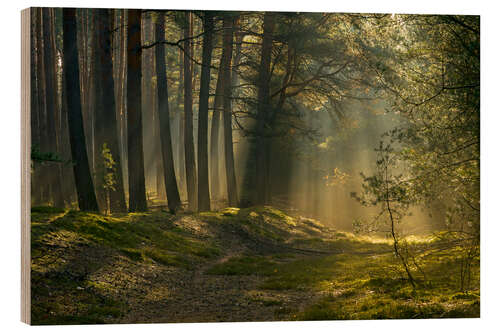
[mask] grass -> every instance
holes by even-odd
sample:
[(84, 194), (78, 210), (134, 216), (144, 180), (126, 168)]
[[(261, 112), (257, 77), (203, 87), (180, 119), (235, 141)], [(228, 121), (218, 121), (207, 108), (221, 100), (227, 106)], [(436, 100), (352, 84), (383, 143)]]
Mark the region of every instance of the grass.
[[(183, 229), (171, 223), (172, 215), (162, 212), (142, 214), (129, 214), (114, 216), (104, 216), (99, 214), (60, 210), (50, 207), (34, 207), (32, 211), (31, 241), (32, 267), (32, 323), (37, 324), (81, 324), (111, 322), (118, 320), (128, 311), (127, 301), (114, 296), (123, 290), (116, 290), (118, 285), (138, 287), (137, 273), (131, 272), (126, 274), (112, 271), (119, 268), (133, 270), (156, 265), (173, 266), (190, 270), (200, 263), (220, 255), (221, 249), (211, 240), (203, 240)], [(111, 279), (122, 279), (117, 282)]]
[(217, 275), (267, 275), (271, 274), (276, 264), (268, 258), (260, 256), (243, 256), (230, 259), (224, 263), (215, 265), (210, 268), (207, 272), (208, 274)]
[[(460, 286), (458, 257), (461, 249), (454, 247), (436, 253), (431, 250), (421, 253), (419, 260), (426, 279), (418, 271), (414, 272), (419, 284), (416, 290), (411, 287), (397, 259), (392, 253), (378, 254), (368, 256), (363, 253), (338, 254), (298, 258), (282, 261), (272, 256), (242, 256), (214, 266), (209, 272), (210, 274), (241, 275), (256, 275), (262, 278), (258, 289), (279, 292), (288, 291), (305, 291), (313, 294), (324, 295), (301, 310), (278, 309), (278, 316), (283, 316), (287, 319), (308, 320), (330, 320), (400, 318), (433, 318), (478, 317), (480, 312), (479, 279), (479, 262), (474, 262), (472, 269), (472, 285), (468, 292), (457, 292)], [(367, 241), (358, 240), (349, 247), (360, 251), (370, 247), (366, 244), (359, 244)], [(375, 245), (371, 249), (383, 250)], [(285, 314), (285, 310), (291, 313)]]
[[(440, 248), (439, 238), (421, 237), (411, 239), (411, 246), (418, 250), (416, 258), (420, 269), (412, 268), (418, 286), (415, 291), (409, 284), (399, 262), (392, 252), (392, 244), (388, 239), (359, 236), (330, 229), (314, 220), (291, 216), (280, 210), (268, 206), (241, 209), (229, 208), (219, 211), (176, 216), (163, 212), (138, 213), (108, 216), (49, 207), (33, 207), (31, 232), (32, 252), (32, 320), (34, 324), (79, 324), (120, 322), (129, 313), (135, 311), (134, 300), (148, 297), (160, 302), (169, 297), (169, 290), (159, 283), (166, 267), (187, 272), (205, 267), (203, 273), (212, 276), (252, 276), (256, 281), (256, 292), (245, 297), (255, 306), (267, 307), (280, 320), (325, 320), (350, 319), (479, 317), (480, 305), (479, 278), (479, 258), (473, 262), (467, 291), (460, 291), (460, 273), (462, 249), (458, 246)], [(249, 247), (245, 253), (217, 263), (218, 258), (232, 249), (227, 248), (228, 240), (249, 241), (260, 249), (262, 244), (277, 244), (259, 251)], [(309, 295), (305, 304), (290, 304), (285, 295), (298, 294)], [(147, 289), (150, 284), (157, 289)]]
[(115, 249), (133, 260), (158, 260), (165, 264), (188, 266), (189, 261), (195, 262), (202, 258), (211, 258), (219, 255), (220, 251), (216, 245), (196, 239), (181, 229), (174, 227), (170, 222), (171, 215), (163, 212), (158, 212), (146, 214), (130, 214), (122, 216), (105, 216), (97, 214), (74, 211), (59, 215), (52, 221), (45, 219), (39, 220), (37, 215), (32, 216), (32, 256), (37, 257), (48, 235), (53, 239), (58, 237), (64, 242), (65, 233), (70, 232), (86, 241)]

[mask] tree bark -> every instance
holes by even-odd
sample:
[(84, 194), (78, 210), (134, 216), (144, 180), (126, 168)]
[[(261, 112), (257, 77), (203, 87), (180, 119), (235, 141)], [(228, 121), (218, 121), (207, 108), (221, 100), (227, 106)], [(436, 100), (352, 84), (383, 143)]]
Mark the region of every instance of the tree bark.
[(263, 37), (261, 51), (261, 59), (259, 68), (258, 89), (257, 123), (256, 130), (256, 187), (257, 191), (256, 200), (256, 204), (267, 204), (270, 200), (269, 192), (267, 188), (269, 185), (269, 160), (270, 156), (269, 151), (269, 140), (267, 136), (266, 130), (269, 114), (271, 109), (269, 92), (270, 76), (270, 69), (273, 41), (273, 34), (275, 22), (275, 14), (269, 12), (264, 13), (263, 32)]
[(208, 108), (210, 84), (210, 73), (211, 59), (213, 47), (213, 29), (214, 25), (212, 12), (204, 12), (203, 21), (204, 29), (202, 55), (202, 67), (200, 83), (199, 105), (198, 128), (198, 201), (198, 211), (210, 211), (210, 199), (208, 173)]
[[(157, 81), (158, 103), (158, 110), (160, 125), (161, 151), (162, 155), (164, 176), (165, 187), (167, 194), (168, 206), (170, 211), (174, 213), (180, 208), (181, 203), (176, 179), (173, 158), (173, 154), (171, 138), (170, 117), (168, 99), (168, 90), (166, 74), (165, 57), (165, 45), (159, 43), (156, 47), (156, 71)], [(156, 35), (158, 40), (163, 40), (165, 35), (164, 17), (160, 17), (156, 25)]]
[(219, 150), (220, 138), (221, 116), (221, 111), (223, 103), (223, 55), (221, 55), (218, 72), (212, 115), (210, 142), (210, 187), (212, 199), (216, 200), (220, 199), (221, 194), (220, 188), (221, 186), (219, 176), (220, 172), (219, 167), (219, 161), (220, 155)]
[[(52, 13), (53, 9), (49, 8), (42, 8), (43, 40), (44, 63), (45, 81), (46, 114), (47, 118), (48, 150), (53, 153), (58, 153), (57, 134), (58, 111), (57, 94), (57, 79), (55, 70), (56, 66), (55, 39), (54, 37)], [(61, 184), (59, 164), (53, 162), (47, 172), (47, 176), (50, 182), (50, 187), (54, 206), (60, 207), (64, 207), (64, 200), (62, 194), (62, 188)]]
[[(192, 94), (192, 67), (191, 62), (192, 48), (192, 44), (190, 40), (186, 40), (184, 43), (184, 115), (184, 134), (185, 156), (186, 180), (188, 199), (188, 211), (195, 211), (197, 206), (197, 199), (196, 188), (197, 184), (193, 132), (193, 117)], [(191, 12), (185, 12), (184, 33), (184, 38), (188, 38), (192, 37), (192, 16)]]
[(75, 8), (65, 8), (63, 11), (63, 48), (64, 50), (63, 63), (66, 76), (65, 82), (66, 94), (65, 93), (68, 109), (68, 122), (71, 150), (75, 180), (77, 192), (79, 208), (84, 211), (98, 211), (98, 207), (88, 162), (83, 124), (80, 94), (80, 89), (76, 29)]
[(223, 114), (224, 134), (224, 150), (228, 204), (229, 206), (234, 207), (238, 205), (238, 196), (237, 192), (235, 171), (234, 164), (233, 141), (232, 130), (232, 117), (231, 94), (232, 90), (231, 69), (231, 63), (233, 44), (233, 21), (236, 19), (225, 15), (223, 25), (224, 29), (223, 52), (222, 59), (223, 57), (223, 104), (224, 110)]
[(128, 42), (127, 51), (127, 118), (128, 158), (129, 192), (129, 212), (143, 211), (147, 210), (144, 170), (143, 138), (142, 128), (141, 95), (141, 10), (128, 10), (128, 19), (127, 38)]
[(181, 198), (185, 197), (186, 190), (185, 183), (185, 175), (186, 167), (185, 169), (184, 138), (184, 114), (181, 108), (181, 101), (183, 97), (184, 81), (184, 71), (183, 52), (179, 48), (179, 80), (177, 100), (178, 131), (177, 159), (177, 165), (179, 185)]
[(109, 194), (110, 204), (110, 209), (112, 213), (119, 212), (126, 212), (127, 208), (125, 198), (124, 191), (120, 149), (117, 120), (117, 112), (115, 98), (115, 85), (113, 71), (111, 40), (112, 36), (111, 31), (111, 23), (113, 19), (112, 11), (108, 9), (97, 9), (98, 35), (98, 59), (100, 71), (100, 77), (102, 98), (100, 108), (96, 108), (96, 113), (100, 114), (99, 118), (103, 123), (99, 125), (105, 129), (100, 133), (99, 152), (105, 143), (108, 147), (115, 163), (114, 168), (106, 170), (107, 173), (113, 173), (115, 183)]
[[(32, 149), (41, 149), (42, 139), (44, 133), (42, 130), (43, 108), (44, 104), (43, 99), (43, 94), (41, 80), (41, 44), (40, 40), (41, 28), (40, 18), (41, 20), (40, 10), (34, 8), (31, 14), (32, 27), (31, 34), (31, 92), (31, 119), (32, 141)], [(43, 181), (41, 171), (41, 164), (37, 163), (33, 165), (33, 171), (31, 181), (32, 205), (40, 205), (42, 202), (42, 191)]]

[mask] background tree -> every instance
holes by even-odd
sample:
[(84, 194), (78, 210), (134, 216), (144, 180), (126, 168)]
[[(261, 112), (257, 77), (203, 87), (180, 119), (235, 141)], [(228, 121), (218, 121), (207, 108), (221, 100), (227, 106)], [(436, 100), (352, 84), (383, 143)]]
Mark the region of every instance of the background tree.
[(141, 10), (128, 10), (127, 47), (127, 120), (128, 154), (129, 195), (129, 211), (134, 212), (147, 210), (146, 194), (144, 172), (143, 135), (142, 129), (141, 92), (141, 54), (142, 50), (141, 39)]
[(238, 205), (238, 196), (236, 184), (236, 180), (233, 149), (232, 122), (232, 106), (231, 101), (233, 80), (232, 79), (231, 62), (233, 50), (233, 25), (237, 18), (229, 15), (225, 15), (223, 24), (224, 34), (222, 60), (221, 65), (223, 68), (223, 81), (222, 85), (223, 89), (223, 105), (224, 143), (224, 155), (226, 175), (228, 205), (233, 207)]
[(192, 50), (192, 43), (190, 39), (192, 36), (192, 14), (188, 10), (185, 14), (185, 19), (183, 23), (184, 37), (184, 84), (184, 134), (185, 156), (186, 179), (188, 202), (188, 210), (192, 211), (196, 210), (197, 204), (197, 179), (193, 132), (193, 119), (192, 96), (192, 82), (193, 78), (192, 73), (192, 64), (191, 60)]
[(207, 11), (203, 13), (203, 32), (202, 67), (200, 83), (199, 105), (198, 128), (198, 189), (198, 211), (206, 211), (210, 210), (210, 195), (209, 188), (208, 165), (208, 105), (210, 89), (210, 71), (212, 55), (213, 41), (213, 31), (214, 27), (213, 16), (211, 12)]
[[(115, 84), (113, 72), (112, 53), (111, 45), (112, 35), (111, 29), (113, 20), (113, 12), (110, 10), (102, 9), (97, 11), (96, 16), (98, 25), (97, 30), (97, 56), (96, 63), (98, 63), (99, 73), (100, 89), (101, 98), (98, 99), (99, 103), (95, 109), (95, 111), (100, 121), (99, 128), (102, 128), (98, 136), (98, 146), (102, 150), (105, 145), (109, 151), (111, 158), (114, 162), (111, 169), (108, 168), (107, 173), (112, 173), (115, 182), (112, 188), (108, 189), (111, 212), (126, 212), (127, 208), (125, 200), (121, 162), (120, 145), (119, 141), (115, 95)], [(108, 160), (103, 159), (102, 151), (99, 159), (99, 163), (105, 165), (110, 165)]]
[(81, 108), (79, 80), (78, 55), (77, 49), (75, 9), (65, 8), (63, 11), (64, 50), (63, 63), (66, 75), (65, 85), (68, 109), (68, 119), (71, 149), (79, 209), (86, 211), (99, 211), (95, 195), (92, 178), (90, 172), (87, 155)]
[[(57, 96), (56, 62), (56, 53), (54, 25), (54, 9), (46, 8), (42, 8), (43, 36), (44, 69), (45, 87), (45, 100), (48, 143), (47, 150), (53, 152), (59, 152), (58, 137), (61, 131), (58, 131), (60, 122), (59, 117), (60, 111)], [(47, 174), (50, 186), (50, 190), (53, 200), (55, 206), (60, 207), (64, 207), (64, 200), (62, 194), (60, 164), (56, 163), (48, 166), (53, 170)]]
[[(165, 45), (159, 44), (155, 46), (156, 54), (156, 70), (157, 82), (158, 100), (159, 126), (161, 142), (161, 148), (163, 163), (164, 179), (167, 195), (168, 205), (171, 212), (175, 212), (180, 208), (181, 204), (173, 161), (173, 152), (171, 140), (171, 133), (170, 116), (168, 100), (168, 89), (167, 80), (165, 72)], [(164, 16), (159, 15), (156, 25), (156, 35), (159, 42), (163, 41), (165, 34)]]

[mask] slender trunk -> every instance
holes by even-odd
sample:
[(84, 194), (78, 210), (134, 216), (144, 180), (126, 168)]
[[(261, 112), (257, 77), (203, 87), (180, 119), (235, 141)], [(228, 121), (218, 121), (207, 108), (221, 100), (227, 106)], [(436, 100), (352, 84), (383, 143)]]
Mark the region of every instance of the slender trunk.
[(113, 174), (113, 178), (114, 183), (107, 196), (109, 200), (111, 212), (126, 212), (127, 210), (124, 192), (119, 138), (118, 136), (117, 113), (115, 99), (115, 85), (113, 71), (111, 41), (111, 23), (113, 19), (112, 11), (107, 9), (97, 9), (98, 35), (98, 60), (100, 70), (101, 92), (102, 95), (100, 108), (96, 109), (96, 114), (100, 115), (101, 125), (104, 129), (99, 136), (99, 146), (101, 149), (105, 143), (108, 147), (115, 163), (113, 167), (107, 166), (105, 170), (106, 174)]
[[(47, 93), (45, 75), (44, 69), (45, 57), (43, 49), (44, 47), (43, 28), (42, 19), (43, 21), (42, 8), (38, 8), (38, 16), (37, 41), (38, 45), (37, 60), (38, 65), (37, 69), (37, 73), (39, 88), (38, 100), (40, 111), (40, 149), (42, 152), (46, 152), (50, 151), (47, 127), (47, 104), (46, 97)], [(45, 176), (47, 172), (47, 166), (43, 164), (39, 164), (39, 169), (40, 183), (39, 181), (41, 203), (48, 203), (50, 200), (50, 182), (48, 181), (48, 177)]]
[(220, 138), (221, 116), (221, 111), (223, 103), (223, 56), (221, 55), (219, 66), (214, 100), (213, 105), (210, 140), (210, 184), (211, 196), (214, 201), (220, 199), (220, 185), (221, 187), (219, 176), (220, 172), (219, 167), (219, 150)]
[(90, 9), (81, 9), (76, 11), (81, 15), (81, 25), (79, 45), (83, 45), (79, 50), (81, 62), (79, 69), (81, 69), (80, 74), (82, 105), (82, 110), (84, 122), (84, 128), (87, 141), (87, 148), (92, 178), (95, 172), (94, 164), (94, 118), (93, 116), (95, 100), (94, 87), (94, 68), (92, 59), (94, 47), (93, 43), (94, 37), (94, 31), (95, 25), (90, 23), (93, 16)]
[[(155, 172), (154, 161), (156, 159), (153, 134), (151, 130), (152, 118), (152, 98), (153, 94), (152, 75), (152, 58), (153, 50), (150, 48), (142, 50), (142, 78), (141, 82), (142, 96), (141, 106), (142, 104), (143, 130), (143, 151), (144, 155), (146, 194), (148, 195), (151, 185), (155, 183), (154, 170)], [(151, 18), (149, 14), (145, 14), (142, 20), (142, 30), (141, 32), (143, 44), (149, 44), (151, 41)]]
[[(63, 67), (62, 77), (61, 94), (61, 119), (62, 127), (61, 125), (62, 147), (62, 156), (64, 161), (71, 160), (71, 151), (69, 134), (68, 121), (68, 110), (65, 85), (65, 81), (66, 73)], [(71, 205), (75, 197), (75, 183), (73, 171), (70, 165), (65, 164), (63, 168), (63, 172), (62, 176), (64, 181), (63, 187), (64, 191), (63, 194), (66, 199)]]
[[(162, 153), (161, 150), (161, 144), (160, 127), (159, 112), (158, 89), (158, 85), (156, 84), (155, 94), (153, 94), (153, 135), (157, 144), (157, 148), (159, 151), (155, 150), (156, 178), (156, 191), (158, 200), (166, 200), (166, 189), (164, 183), (164, 171), (162, 158), (158, 158), (157, 156)], [(156, 73), (156, 66), (155, 64), (154, 72)]]
[(101, 39), (100, 22), (101, 18), (99, 13), (101, 9), (93, 9), (91, 25), (93, 26), (92, 41), (91, 61), (93, 68), (93, 74), (89, 79), (92, 81), (93, 97), (91, 108), (92, 108), (92, 119), (91, 126), (93, 141), (93, 158), (93, 176), (96, 195), (99, 205), (102, 209), (107, 207), (106, 198), (106, 192), (104, 182), (104, 166), (103, 151), (104, 137), (107, 127), (105, 120), (103, 103), (105, 94), (103, 92), (102, 71), (101, 52)]
[(228, 205), (233, 207), (238, 205), (238, 200), (234, 162), (232, 127), (232, 117), (231, 94), (232, 89), (231, 70), (231, 63), (233, 44), (233, 22), (235, 19), (229, 16), (225, 16), (223, 24), (224, 28), (223, 53), (223, 90), (224, 94), (223, 103), (224, 110), (223, 114), (224, 134), (224, 148), (225, 162)]
[(66, 7), (63, 11), (63, 48), (64, 50), (63, 63), (66, 76), (65, 82), (66, 94), (65, 93), (68, 110), (68, 123), (74, 174), (77, 192), (79, 208), (85, 211), (98, 211), (98, 207), (88, 162), (83, 124), (82, 111), (81, 107), (79, 73), (76, 31), (76, 26), (75, 9)]
[(389, 186), (388, 183), (389, 181), (387, 164), (384, 171), (385, 179), (385, 198), (386, 208), (388, 212), (391, 224), (391, 235), (393, 239), (393, 245), (396, 256), (400, 259), (405, 270), (407, 274), (409, 281), (414, 289), (416, 288), (416, 284), (412, 275), (406, 259), (401, 252), (399, 246), (399, 242), (395, 230), (395, 223), (390, 202)]
[[(40, 31), (39, 24), (40, 20), (39, 11), (35, 9), (31, 13), (31, 40), (30, 40), (32, 52), (31, 53), (31, 76), (30, 80), (31, 86), (31, 111), (32, 149), (40, 149), (41, 141), (41, 120), (43, 103), (40, 102), (42, 93), (41, 89), (39, 69), (41, 66), (39, 62), (40, 56), (40, 43), (37, 35)], [(41, 165), (37, 163), (32, 164), (31, 190), (32, 205), (37, 205), (41, 204), (41, 168), (40, 170)]]
[(184, 142), (184, 115), (182, 111), (181, 105), (183, 96), (184, 82), (184, 68), (183, 55), (182, 50), (179, 49), (179, 80), (177, 100), (178, 131), (177, 160), (178, 168), (177, 166), (180, 191), (181, 198), (185, 197), (186, 190), (185, 189), (185, 165)]
[(273, 13), (267, 12), (264, 14), (263, 33), (263, 37), (261, 51), (261, 59), (259, 68), (258, 89), (257, 123), (256, 130), (256, 172), (257, 180), (256, 185), (257, 193), (256, 198), (257, 204), (266, 204), (270, 202), (269, 192), (267, 188), (269, 185), (269, 160), (270, 156), (269, 149), (269, 138), (266, 130), (268, 123), (269, 114), (271, 109), (269, 92), (271, 55), (272, 55), (273, 34), (275, 22), (275, 18)]
[[(53, 153), (58, 153), (57, 136), (57, 116), (58, 112), (57, 95), (57, 85), (55, 69), (56, 54), (55, 53), (55, 41), (53, 27), (52, 13), (53, 9), (47, 8), (42, 9), (43, 16), (42, 20), (43, 26), (43, 35), (44, 65), (46, 93), (47, 130), (48, 136), (48, 150)], [(62, 188), (61, 184), (59, 164), (52, 164), (48, 171), (48, 179), (49, 177), (51, 193), (53, 197), (53, 204), (58, 207), (64, 207), (64, 200), (62, 194)]]
[(121, 146), (122, 154), (122, 162), (123, 174), (125, 193), (127, 193), (128, 185), (128, 153), (127, 144), (128, 146), (127, 137), (127, 121), (126, 88), (126, 82), (127, 78), (126, 74), (127, 62), (127, 32), (126, 28), (127, 23), (126, 14), (126, 10), (122, 8), (122, 24), (121, 28), (122, 32), (121, 45), (121, 59), (122, 57), (121, 65), (120, 78), (121, 102), (120, 100), (121, 108), (121, 119), (120, 117), (121, 124), (120, 128), (121, 132), (120, 135), (122, 147)]
[[(165, 47), (162, 43), (156, 46), (156, 71), (157, 81), (158, 103), (158, 110), (160, 125), (161, 148), (164, 174), (165, 189), (166, 189), (169, 210), (174, 213), (180, 208), (181, 203), (176, 180), (173, 159), (173, 155), (171, 139), (170, 118), (168, 100), (168, 90), (166, 74), (165, 57)], [(156, 36), (161, 40), (163, 40), (165, 33), (164, 18), (160, 16), (159, 21), (156, 25)]]
[[(197, 184), (193, 134), (193, 117), (192, 94), (192, 68), (191, 64), (192, 44), (190, 40), (186, 40), (184, 43), (184, 115), (185, 113), (184, 122), (185, 165), (186, 171), (186, 179), (188, 199), (188, 211), (195, 211), (197, 206), (196, 197), (197, 199), (196, 188)], [(190, 38), (192, 35), (192, 16), (191, 12), (185, 12), (184, 33), (184, 38)]]
[(141, 95), (141, 10), (128, 10), (128, 21), (127, 36), (128, 40), (127, 53), (127, 121), (128, 155), (129, 197), (129, 211), (134, 212), (147, 210), (146, 194), (144, 172), (143, 136), (142, 131)]
[(213, 30), (214, 24), (213, 17), (211, 12), (205, 12), (203, 18), (204, 31), (202, 55), (202, 67), (200, 83), (199, 104), (198, 129), (198, 202), (198, 211), (210, 211), (210, 199), (208, 173), (208, 108), (210, 84), (210, 73), (211, 59), (213, 47)]

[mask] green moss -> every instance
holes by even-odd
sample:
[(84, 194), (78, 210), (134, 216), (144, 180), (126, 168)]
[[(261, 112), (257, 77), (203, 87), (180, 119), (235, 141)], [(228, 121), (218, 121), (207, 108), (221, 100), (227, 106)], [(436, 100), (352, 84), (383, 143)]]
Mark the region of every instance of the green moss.
[(190, 266), (190, 262), (185, 256), (175, 254), (167, 253), (163, 251), (156, 249), (147, 249), (144, 254), (157, 262), (164, 265), (179, 266), (187, 268), (191, 267)]
[[(342, 319), (477, 317), (480, 309), (479, 280), (479, 257), (471, 262), (471, 281), (462, 286), (469, 291), (459, 292), (461, 286), (460, 275), (462, 248), (455, 246), (443, 250), (436, 240), (414, 239), (412, 243), (420, 269), (411, 268), (417, 283), (416, 291), (411, 287), (399, 262), (393, 254), (390, 242), (383, 240), (330, 231), (314, 220), (294, 217), (272, 207), (228, 208), (218, 212), (206, 212), (185, 216), (208, 228), (211, 232), (202, 235), (193, 229), (179, 225), (179, 218), (164, 212), (139, 213), (105, 216), (99, 214), (60, 210), (49, 207), (34, 207), (32, 214), (32, 268), (33, 322), (40, 324), (71, 324), (115, 322), (129, 309), (112, 297), (116, 294), (114, 279), (102, 276), (96, 281), (91, 274), (111, 271), (117, 262), (128, 268), (122, 278), (134, 280), (134, 267), (157, 267), (152, 264), (175, 266), (181, 269), (193, 269), (211, 262), (215, 263), (205, 273), (216, 275), (253, 275), (257, 283), (256, 295), (248, 296), (251, 302), (264, 306), (273, 307), (277, 319), (329, 320)], [(214, 259), (224, 253), (227, 236), (254, 244), (277, 244), (258, 252), (249, 247), (247, 254), (216, 264)], [(282, 296), (290, 292), (325, 295), (299, 311)], [(318, 250), (318, 255), (305, 254), (284, 250), (291, 248)]]
[(143, 253), (141, 250), (133, 249), (129, 249), (126, 248), (121, 250), (121, 252), (129, 258), (135, 261), (143, 261), (144, 259)]

